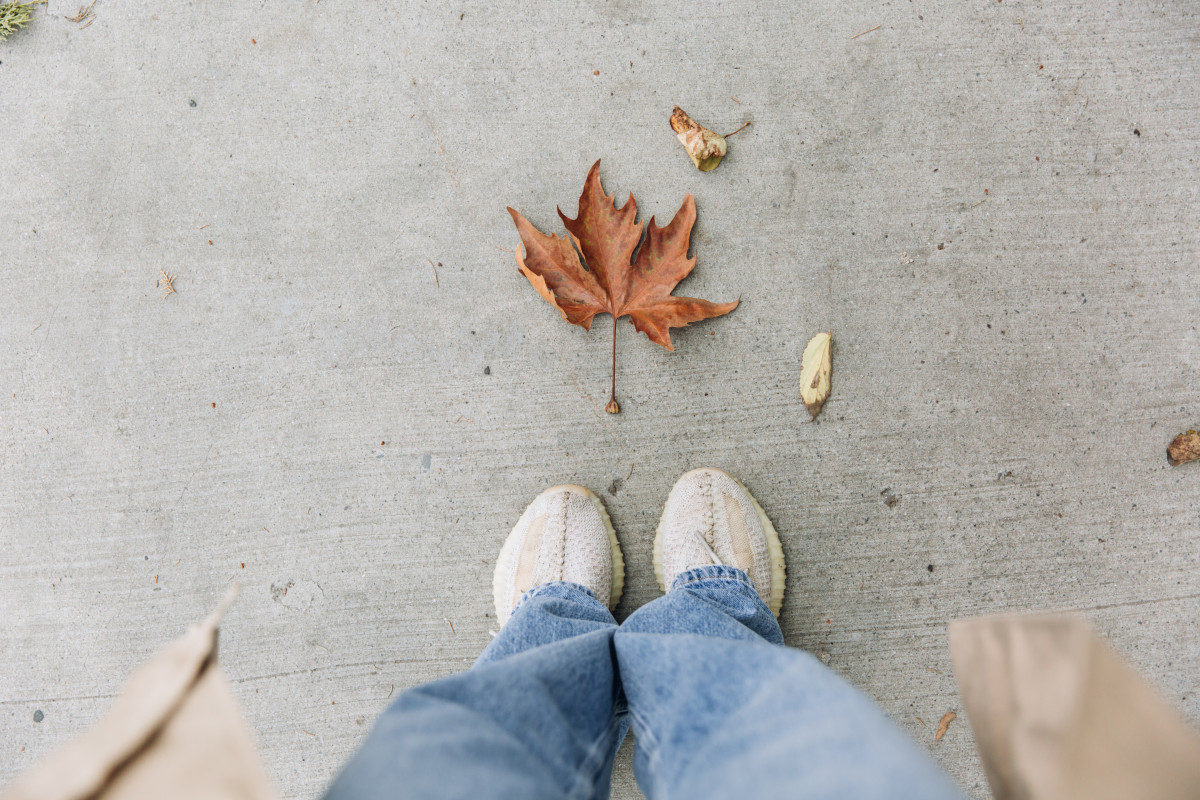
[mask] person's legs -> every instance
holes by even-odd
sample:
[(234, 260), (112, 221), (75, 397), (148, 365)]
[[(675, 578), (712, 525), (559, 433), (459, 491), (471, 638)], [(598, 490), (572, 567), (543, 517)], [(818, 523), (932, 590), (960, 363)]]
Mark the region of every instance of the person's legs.
[(870, 701), (810, 655), (783, 647), (783, 636), (767, 602), (782, 597), (782, 562), (774, 570), (768, 539), (776, 534), (748, 493), (722, 473), (706, 476), (689, 473), (673, 492), (656, 541), (656, 567), (671, 591), (631, 615), (613, 636), (620, 676), (637, 738), (634, 773), (648, 798), (702, 797), (905, 798), (961, 798), (960, 793), (931, 760)]
[(868, 699), (807, 653), (783, 647), (779, 627), (744, 573), (728, 566), (709, 566), (682, 573), (670, 593), (641, 608), (623, 623), (614, 638), (621, 678), (637, 739), (634, 772), (647, 798), (716, 797), (890, 798), (961, 798), (959, 793), (937, 766)]
[(575, 487), (556, 487), (540, 496), (523, 516), (502, 551), (494, 588), (501, 631), (469, 671), (405, 691), (380, 717), (367, 740), (331, 786), (326, 800), (357, 798), (591, 798), (608, 796), (613, 758), (627, 727), (611, 645), (616, 624), (606, 603), (616, 604), (624, 580), (619, 551), (598, 498)]

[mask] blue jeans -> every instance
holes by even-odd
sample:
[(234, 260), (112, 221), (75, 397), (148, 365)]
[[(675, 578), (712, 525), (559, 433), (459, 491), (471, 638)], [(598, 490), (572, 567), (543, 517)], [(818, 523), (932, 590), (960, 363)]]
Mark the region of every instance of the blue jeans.
[(636, 735), (635, 776), (647, 798), (745, 797), (959, 799), (962, 795), (921, 749), (894, 726), (874, 704), (807, 653), (784, 647), (780, 628), (744, 572), (728, 566), (706, 566), (680, 574), (669, 593), (637, 610), (621, 626), (587, 589), (571, 583), (543, 584), (527, 593), (507, 623), (469, 671), (405, 691), (379, 718), (372, 733), (330, 788), (326, 800), (373, 798), (607, 798), (615, 753), (632, 721)]

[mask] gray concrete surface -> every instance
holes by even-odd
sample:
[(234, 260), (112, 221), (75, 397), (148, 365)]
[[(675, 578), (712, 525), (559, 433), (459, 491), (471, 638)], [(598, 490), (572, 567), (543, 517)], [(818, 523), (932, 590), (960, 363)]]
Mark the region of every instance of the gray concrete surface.
[[(1163, 451), (1173, 434), (1200, 423), (1197, 268), (1200, 263), (1200, 12), (1189, 2), (545, 3), (99, 3), (87, 29), (63, 19), (79, 2), (50, 1), (33, 26), (0, 47), (0, 778), (5, 780), (101, 716), (129, 670), (213, 606), (232, 580), (245, 587), (222, 632), (222, 659), (284, 797), (315, 797), (395, 690), (465, 668), (489, 639), (491, 562), (527, 501), (550, 482), (575, 481), (603, 492), (631, 566), (621, 617), (658, 594), (650, 566), (652, 526), (672, 481), (687, 468), (716, 464), (743, 478), (782, 530), (790, 570), (782, 622), (790, 645), (827, 652), (831, 666), (875, 698), (977, 798), (987, 795), (969, 728), (961, 718), (935, 746), (932, 726), (959, 705), (946, 648), (947, 619), (996, 611), (1077, 608), (1193, 721), (1200, 719), (1200, 465), (1169, 469)], [(670, 217), (688, 191), (697, 197), (696, 268), (683, 293), (743, 303), (731, 316), (677, 333), (673, 355), (620, 327), (620, 417), (606, 416), (609, 332), (604, 319), (590, 335), (563, 323), (514, 270), (508, 204), (557, 233), (556, 204), (571, 212), (589, 164), (601, 156), (606, 188), (636, 195), (644, 216)], [(666, 126), (674, 102), (720, 131), (752, 120), (715, 173), (696, 172)], [(798, 398), (799, 355), (809, 335), (834, 331), (834, 393), (818, 422), (810, 422)], [(614, 796), (637, 796), (623, 753)], [(177, 276), (175, 296), (156, 289), (160, 268)]]

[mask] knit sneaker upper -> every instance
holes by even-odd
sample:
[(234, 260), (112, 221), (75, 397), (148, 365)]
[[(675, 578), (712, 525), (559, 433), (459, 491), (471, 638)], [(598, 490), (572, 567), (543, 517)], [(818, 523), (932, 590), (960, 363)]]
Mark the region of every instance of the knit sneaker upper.
[(655, 545), (656, 571), (664, 590), (668, 590), (676, 576), (690, 569), (716, 563), (737, 567), (749, 575), (761, 599), (777, 614), (782, 600), (784, 575), (782, 550), (773, 527), (757, 503), (743, 486), (726, 473), (715, 469), (698, 469), (685, 474), (672, 489), (660, 522)]
[(592, 591), (598, 600), (611, 608), (618, 602), (623, 580), (623, 562), (606, 512), (599, 498), (584, 487), (566, 485), (548, 488), (531, 503), (512, 530), (501, 552), (494, 581), (494, 597), (498, 618), (503, 623), (522, 596), (534, 586), (553, 581), (567, 581), (581, 585)]

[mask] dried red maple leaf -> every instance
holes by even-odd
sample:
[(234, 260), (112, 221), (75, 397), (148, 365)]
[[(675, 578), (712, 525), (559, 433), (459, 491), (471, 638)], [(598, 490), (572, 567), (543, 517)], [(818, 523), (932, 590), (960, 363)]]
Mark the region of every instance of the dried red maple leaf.
[(575, 220), (558, 211), (570, 238), (543, 234), (514, 209), (508, 207), (525, 249), (515, 252), (519, 270), (564, 319), (589, 331), (595, 315), (608, 312), (613, 318), (612, 390), (606, 411), (617, 414), (620, 409), (615, 397), (616, 350), (616, 321), (628, 315), (636, 329), (667, 350), (674, 351), (669, 329), (730, 313), (740, 302), (714, 303), (701, 299), (672, 296), (673, 289), (695, 267), (695, 257), (687, 258), (690, 236), (696, 215), (693, 196), (689, 193), (669, 225), (659, 228), (652, 216), (642, 242), (643, 223), (636, 222), (637, 208), (632, 193), (624, 206), (616, 209), (612, 195), (605, 195), (600, 181), (598, 160), (588, 173)]

